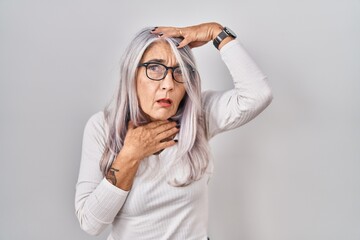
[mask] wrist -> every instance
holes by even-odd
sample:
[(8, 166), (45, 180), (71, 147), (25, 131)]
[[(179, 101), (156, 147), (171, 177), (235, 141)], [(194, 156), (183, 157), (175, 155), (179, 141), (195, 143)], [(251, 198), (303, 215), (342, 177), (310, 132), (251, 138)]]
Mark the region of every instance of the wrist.
[(217, 36), (213, 39), (213, 43), (215, 47), (219, 50), (227, 43), (230, 41), (234, 40), (237, 36), (230, 28), (226, 27), (224, 27)]
[(235, 38), (228, 36), (230, 37), (228, 37), (221, 42), (218, 47), (218, 51), (219, 50), (229, 42), (235, 39)]
[(106, 179), (115, 186), (125, 191), (129, 191), (131, 189), (140, 161), (139, 161), (134, 158), (130, 156), (125, 154), (124, 151), (120, 151), (119, 153), (113, 162), (111, 166), (106, 175)]
[(133, 168), (138, 166), (140, 162), (141, 159), (139, 159), (133, 154), (131, 154), (131, 152), (126, 150), (124, 147), (118, 154), (115, 159), (112, 165), (112, 167), (121, 167), (122, 169), (127, 168)]
[(220, 33), (223, 29), (223, 26), (218, 23), (212, 23), (211, 31), (210, 35), (212, 40), (214, 40)]

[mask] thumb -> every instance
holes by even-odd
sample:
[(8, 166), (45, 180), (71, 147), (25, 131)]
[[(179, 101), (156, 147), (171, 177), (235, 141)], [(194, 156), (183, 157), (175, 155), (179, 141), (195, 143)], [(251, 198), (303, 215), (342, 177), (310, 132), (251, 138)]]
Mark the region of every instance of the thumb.
[(186, 46), (187, 45), (192, 41), (188, 40), (190, 39), (184, 38), (179, 44), (177, 48), (181, 48)]
[(193, 42), (189, 43), (189, 47), (192, 48), (199, 47), (204, 45), (208, 43), (208, 41), (195, 41), (197, 42)]

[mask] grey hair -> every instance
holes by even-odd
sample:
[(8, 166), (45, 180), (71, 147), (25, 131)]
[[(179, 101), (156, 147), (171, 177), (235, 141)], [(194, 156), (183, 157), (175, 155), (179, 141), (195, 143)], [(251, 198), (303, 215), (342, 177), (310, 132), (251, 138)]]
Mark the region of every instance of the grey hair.
[(181, 166), (187, 173), (186, 177), (180, 180), (175, 178), (170, 183), (175, 186), (185, 186), (200, 179), (207, 171), (209, 164), (210, 154), (208, 141), (206, 137), (206, 131), (202, 113), (201, 96), (201, 82), (191, 50), (188, 46), (178, 49), (177, 44), (182, 40), (178, 38), (160, 38), (156, 35), (150, 33), (151, 28), (143, 28), (135, 37), (127, 48), (121, 62), (120, 69), (120, 83), (116, 95), (111, 103), (104, 109), (105, 120), (109, 130), (105, 148), (100, 163), (100, 168), (104, 176), (105, 176), (123, 145), (127, 131), (127, 124), (130, 119), (136, 127), (150, 122), (140, 108), (138, 101), (136, 90), (136, 74), (138, 65), (145, 51), (156, 41), (166, 41), (170, 46), (181, 68), (190, 67), (194, 71), (184, 71), (186, 80), (185, 85), (186, 93), (182, 101), (176, 114), (172, 119), (180, 122), (181, 126), (179, 133), (178, 149), (174, 165)]

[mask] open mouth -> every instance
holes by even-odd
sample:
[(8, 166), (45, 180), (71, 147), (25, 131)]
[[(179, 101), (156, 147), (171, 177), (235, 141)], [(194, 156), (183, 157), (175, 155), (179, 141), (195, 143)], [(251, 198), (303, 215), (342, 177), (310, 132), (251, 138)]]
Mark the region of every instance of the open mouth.
[(171, 106), (172, 102), (172, 100), (168, 98), (165, 98), (157, 100), (157, 104), (158, 103), (162, 106), (168, 107), (166, 106)]

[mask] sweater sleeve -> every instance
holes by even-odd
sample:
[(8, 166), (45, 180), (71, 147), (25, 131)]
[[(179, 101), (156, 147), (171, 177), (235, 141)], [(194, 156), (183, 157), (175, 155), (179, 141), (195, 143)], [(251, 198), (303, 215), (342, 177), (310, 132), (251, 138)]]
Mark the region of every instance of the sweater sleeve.
[(106, 138), (104, 115), (103, 112), (99, 112), (91, 117), (87, 123), (84, 130), (81, 161), (79, 175), (76, 187), (75, 202), (75, 206), (76, 214), (80, 223), (81, 228), (88, 233), (92, 235), (96, 235), (103, 231), (107, 225), (111, 224), (124, 203), (129, 192), (120, 189), (110, 183), (103, 177), (99, 166), (100, 160), (104, 150)]
[(267, 78), (248, 54), (238, 40), (233, 40), (221, 48), (220, 53), (223, 60), (230, 72), (234, 83), (234, 88), (230, 90), (222, 92), (217, 91), (207, 91), (203, 93), (203, 103), (207, 135), (209, 139), (219, 133), (236, 128), (248, 122), (254, 118), (268, 106), (272, 100), (272, 95), (271, 90), (267, 82)]

